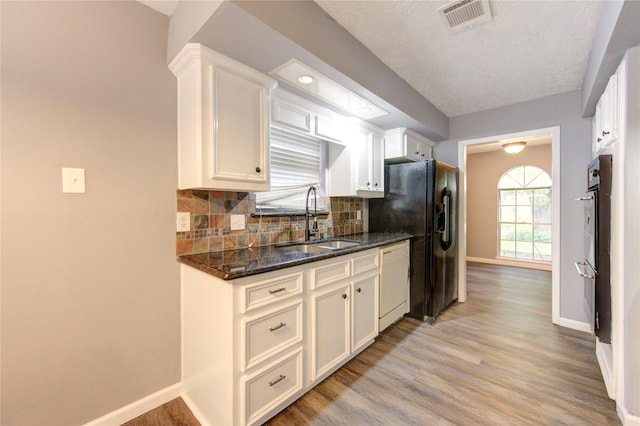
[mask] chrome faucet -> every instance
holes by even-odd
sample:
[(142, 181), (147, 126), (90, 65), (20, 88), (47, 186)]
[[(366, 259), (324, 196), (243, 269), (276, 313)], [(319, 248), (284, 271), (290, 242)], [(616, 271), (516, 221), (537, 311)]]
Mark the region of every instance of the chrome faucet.
[[(305, 209), (305, 241), (310, 241), (312, 236), (316, 236), (318, 233), (318, 226), (316, 218), (317, 214), (317, 192), (315, 186), (311, 185), (307, 191)], [(309, 212), (309, 197), (312, 190), (314, 194), (314, 211), (313, 215), (314, 219), (313, 225), (311, 229), (310, 228), (309, 218), (311, 215)]]

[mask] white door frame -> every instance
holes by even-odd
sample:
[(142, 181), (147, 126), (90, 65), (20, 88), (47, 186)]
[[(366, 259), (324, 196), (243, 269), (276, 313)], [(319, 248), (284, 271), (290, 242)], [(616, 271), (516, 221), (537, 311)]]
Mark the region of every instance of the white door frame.
[(552, 322), (558, 324), (560, 317), (560, 231), (561, 227), (560, 206), (561, 183), (560, 176), (560, 126), (545, 128), (472, 139), (458, 141), (458, 165), (460, 172), (459, 220), (458, 229), (463, 230), (458, 234), (463, 236), (458, 243), (458, 279), (459, 291), (458, 298), (459, 302), (465, 302), (467, 298), (466, 264), (467, 230), (467, 182), (466, 178), (467, 158), (467, 146), (494, 143), (500, 140), (522, 138), (546, 134), (550, 134), (552, 139), (552, 241)]

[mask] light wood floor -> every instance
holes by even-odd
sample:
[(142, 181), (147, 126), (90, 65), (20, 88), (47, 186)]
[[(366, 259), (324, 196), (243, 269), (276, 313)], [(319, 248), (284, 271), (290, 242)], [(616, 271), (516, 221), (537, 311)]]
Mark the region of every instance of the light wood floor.
[[(409, 319), (403, 319), (380, 334), (375, 343), (270, 421), (269, 425), (437, 425), (619, 425), (614, 402), (608, 398), (597, 363), (594, 336), (552, 325), (551, 320), (550, 272), (488, 265), (470, 264), (468, 270), (468, 301), (463, 304), (454, 304), (432, 325)], [(196, 425), (196, 421), (184, 423), (146, 421), (144, 415), (137, 419), (136, 426), (161, 424)]]

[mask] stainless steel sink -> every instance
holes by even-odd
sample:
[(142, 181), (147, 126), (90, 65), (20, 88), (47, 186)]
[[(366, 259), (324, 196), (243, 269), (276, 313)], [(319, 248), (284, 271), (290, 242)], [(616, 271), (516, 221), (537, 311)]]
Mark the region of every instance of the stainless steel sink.
[(288, 251), (306, 253), (324, 253), (359, 245), (360, 243), (342, 240), (333, 240), (329, 241), (322, 241), (310, 242), (288, 245), (280, 246), (280, 249)]
[(321, 242), (316, 242), (315, 244), (320, 247), (325, 247), (333, 249), (339, 249), (346, 248), (354, 246), (359, 245), (359, 243), (350, 241), (340, 240), (335, 240), (331, 241)]
[(279, 247), (282, 250), (303, 253), (323, 253), (332, 251), (333, 249), (329, 247), (325, 247), (314, 244), (306, 243), (302, 243), (300, 244), (296, 244), (284, 246)]

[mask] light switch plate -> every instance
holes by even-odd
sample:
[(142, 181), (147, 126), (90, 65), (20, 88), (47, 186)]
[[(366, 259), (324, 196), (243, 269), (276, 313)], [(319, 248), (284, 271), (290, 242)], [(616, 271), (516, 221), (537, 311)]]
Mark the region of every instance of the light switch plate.
[(85, 184), (85, 169), (81, 168), (70, 168), (62, 167), (62, 193), (86, 193)]
[(237, 214), (233, 214), (231, 215), (230, 216), (230, 222), (231, 230), (244, 230), (246, 226), (245, 225), (245, 215)]
[(177, 229), (176, 227), (177, 232), (189, 232), (190, 230), (190, 213), (188, 212), (178, 212), (177, 215)]

